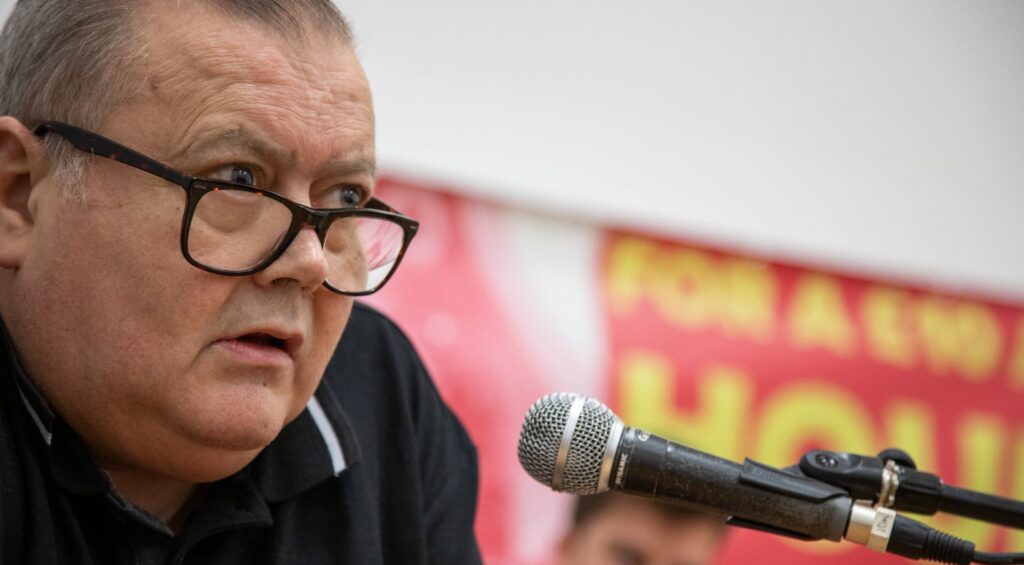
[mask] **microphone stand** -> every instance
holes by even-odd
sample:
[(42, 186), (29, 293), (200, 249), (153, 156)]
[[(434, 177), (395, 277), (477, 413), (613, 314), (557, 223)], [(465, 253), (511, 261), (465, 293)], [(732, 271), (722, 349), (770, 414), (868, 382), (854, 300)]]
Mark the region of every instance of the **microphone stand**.
[(944, 484), (938, 475), (918, 470), (912, 458), (903, 450), (888, 448), (875, 457), (821, 450), (813, 450), (804, 454), (798, 466), (801, 474), (848, 490), (854, 499), (871, 500), (880, 506), (894, 510), (930, 515), (942, 512), (958, 515), (1017, 529), (1024, 529), (1024, 502), (1017, 501)]
[[(1017, 529), (1024, 529), (1024, 502), (943, 484), (941, 478), (934, 474), (917, 470), (915, 462), (905, 451), (898, 449), (886, 449), (874, 457), (826, 450), (813, 450), (805, 453), (798, 464), (783, 470), (796, 475), (811, 478), (846, 490), (857, 503), (854, 512), (863, 511), (858, 509), (872, 508), (906, 524), (912, 523), (893, 513), (898, 510), (928, 515), (944, 512)], [(966, 554), (973, 551), (972, 562), (1013, 564), (1024, 563), (1024, 554), (974, 552), (972, 544), (932, 530), (917, 522), (916, 525), (902, 528), (910, 552), (896, 551), (908, 557), (931, 559), (949, 563), (966, 562)], [(879, 519), (878, 515), (867, 512), (867, 520)], [(948, 554), (950, 560), (937, 558), (936, 554)], [(931, 547), (918, 556), (920, 546)], [(944, 546), (936, 552), (935, 545), (949, 546), (948, 551)], [(936, 536), (949, 539), (939, 541)]]

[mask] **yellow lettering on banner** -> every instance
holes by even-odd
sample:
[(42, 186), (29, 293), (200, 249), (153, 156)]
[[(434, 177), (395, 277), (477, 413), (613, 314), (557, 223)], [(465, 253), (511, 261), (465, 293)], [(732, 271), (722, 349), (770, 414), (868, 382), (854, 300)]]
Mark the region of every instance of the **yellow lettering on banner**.
[(647, 273), (650, 269), (651, 254), (656, 250), (655, 246), (652, 242), (636, 238), (623, 238), (616, 241), (609, 252), (608, 277), (610, 310), (617, 315), (623, 315), (631, 311), (642, 295)]
[(862, 314), (870, 352), (879, 361), (902, 368), (910, 368), (914, 362), (914, 348), (911, 334), (904, 317), (908, 300), (907, 292), (887, 287), (876, 286), (868, 289), (862, 303)]
[(708, 255), (697, 250), (684, 249), (674, 252), (666, 257), (655, 274), (658, 282), (652, 289), (653, 297), (663, 314), (672, 322), (683, 328), (693, 329), (707, 326), (712, 318), (718, 297), (717, 292), (720, 286)]
[[(958, 427), (957, 436), (957, 445), (960, 463), (957, 486), (985, 493), (997, 494), (1002, 447), (1008, 443), (1004, 430), (997, 419), (989, 415), (973, 414), (963, 420)], [(992, 538), (997, 530), (995, 526), (978, 521), (950, 515), (937, 516), (934, 523), (941, 529), (955, 536), (973, 541), (979, 547), (989, 547), (992, 543)]]
[(774, 332), (775, 312), (778, 291), (776, 281), (769, 267), (763, 263), (741, 259), (732, 259), (727, 261), (724, 268), (727, 291), (722, 301), (724, 330), (730, 335), (741, 334), (756, 340), (764, 342), (769, 340)]
[(789, 320), (791, 339), (796, 346), (801, 348), (822, 347), (840, 356), (848, 357), (852, 354), (855, 344), (855, 333), (846, 308), (839, 283), (833, 278), (818, 274), (805, 274), (798, 280), (790, 310)]
[(937, 434), (935, 421), (932, 410), (923, 404), (910, 402), (895, 402), (885, 411), (885, 426), (887, 430), (887, 447), (900, 448), (907, 452), (912, 458), (920, 470), (932, 472), (936, 469), (935, 442)]
[[(1016, 341), (1013, 352), (1010, 359), (1010, 364), (1008, 370), (1010, 381), (1010, 385), (1012, 389), (1024, 389), (1024, 317), (1022, 317), (1018, 324), (1016, 332)], [(1024, 467), (1019, 471), (1024, 475)]]
[(952, 311), (952, 306), (948, 301), (935, 297), (930, 297), (919, 301), (916, 309), (918, 324), (924, 343), (927, 360), (932, 371), (941, 374), (946, 374), (955, 368), (958, 360), (959, 342), (955, 320)]
[(664, 358), (656, 354), (633, 352), (623, 356), (620, 367), (620, 391), (622, 419), (632, 425), (726, 458), (737, 459), (742, 451), (742, 438), (751, 423), (746, 419), (751, 410), (753, 391), (750, 377), (738, 370), (724, 367), (714, 367), (698, 375), (696, 410), (691, 414), (680, 413), (673, 403), (675, 384), (672, 368)]
[(797, 463), (807, 445), (812, 443), (823, 448), (860, 453), (872, 453), (874, 446), (874, 426), (871, 417), (853, 395), (841, 389), (819, 383), (806, 381), (784, 387), (768, 398), (764, 403), (757, 433), (758, 460), (773, 465), (785, 467)]
[(917, 307), (917, 317), (930, 369), (942, 375), (954, 370), (973, 381), (980, 381), (992, 378), (1003, 348), (1003, 338), (997, 319), (991, 310), (983, 305), (966, 302), (955, 304), (937, 297), (932, 297), (921, 300)]
[(608, 293), (609, 307), (613, 314), (621, 316), (630, 313), (640, 301), (649, 300), (661, 316), (674, 326), (690, 330), (718, 327), (727, 335), (746, 337), (760, 341), (768, 341), (774, 332), (777, 284), (769, 265), (746, 259), (729, 257), (717, 259), (707, 252), (683, 248), (665, 248), (652, 241), (635, 238), (621, 238), (611, 245), (608, 260)]
[(964, 302), (958, 305), (956, 310), (958, 331), (961, 341), (961, 360), (960, 367), (963, 375), (974, 381), (986, 380), (994, 376), (1003, 348), (1003, 336), (998, 321), (989, 307), (980, 304)]

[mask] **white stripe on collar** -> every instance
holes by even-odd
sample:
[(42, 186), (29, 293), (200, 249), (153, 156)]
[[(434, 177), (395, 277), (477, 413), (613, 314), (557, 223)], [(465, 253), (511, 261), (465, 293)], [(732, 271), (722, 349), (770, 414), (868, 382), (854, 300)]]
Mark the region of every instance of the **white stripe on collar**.
[(52, 432), (45, 426), (31, 402), (27, 397), (19, 384), (18, 388), (22, 401), (41, 433), (46, 444), (49, 446), (52, 441)]
[(339, 475), (347, 466), (338, 436), (315, 395), (309, 399), (306, 407), (312, 417), (318, 428), (326, 446), (331, 459), (333, 469), (335, 476)]

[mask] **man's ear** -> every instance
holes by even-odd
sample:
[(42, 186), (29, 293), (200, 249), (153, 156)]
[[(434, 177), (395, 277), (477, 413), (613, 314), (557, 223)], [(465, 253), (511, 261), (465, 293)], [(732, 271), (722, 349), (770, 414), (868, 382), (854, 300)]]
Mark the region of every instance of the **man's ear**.
[(17, 269), (22, 263), (27, 251), (35, 221), (35, 207), (30, 204), (30, 198), (34, 185), (44, 177), (49, 166), (46, 152), (38, 138), (17, 119), (4, 115), (0, 120), (0, 268)]

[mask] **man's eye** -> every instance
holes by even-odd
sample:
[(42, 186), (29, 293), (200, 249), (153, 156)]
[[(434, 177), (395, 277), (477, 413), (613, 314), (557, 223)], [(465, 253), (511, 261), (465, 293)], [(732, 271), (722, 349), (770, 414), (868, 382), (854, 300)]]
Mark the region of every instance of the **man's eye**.
[(243, 165), (228, 165), (217, 169), (211, 174), (211, 178), (218, 179), (240, 184), (251, 186), (255, 186), (257, 181), (256, 178), (257, 174), (254, 167)]
[(361, 206), (368, 200), (367, 193), (362, 187), (354, 185), (341, 185), (334, 188), (322, 196), (321, 201), (315, 203), (316, 206), (323, 208), (352, 208)]
[(230, 179), (232, 182), (251, 186), (255, 184), (255, 174), (252, 168), (240, 166), (232, 166), (231, 168)]
[(353, 187), (344, 187), (339, 191), (342, 204), (346, 207), (357, 207), (363, 203), (363, 193), (360, 189)]

